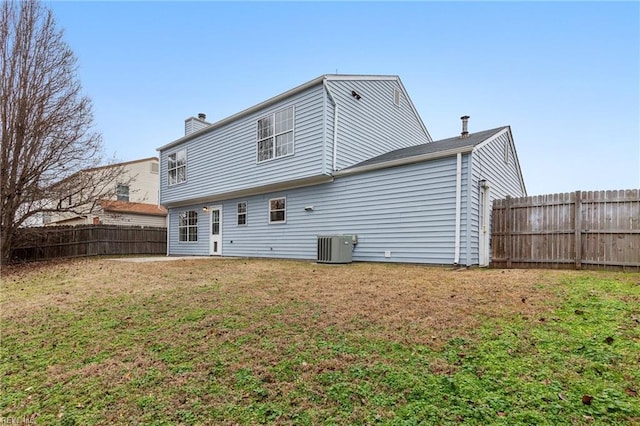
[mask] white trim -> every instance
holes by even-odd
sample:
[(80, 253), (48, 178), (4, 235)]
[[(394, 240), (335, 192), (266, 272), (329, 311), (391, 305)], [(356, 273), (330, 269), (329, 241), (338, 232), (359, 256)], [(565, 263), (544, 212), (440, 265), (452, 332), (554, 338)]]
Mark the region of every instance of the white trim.
[(510, 156), (510, 152), (511, 150), (509, 138), (507, 137), (503, 145), (504, 153), (504, 162), (508, 167)]
[(472, 228), (471, 223), (472, 225), (471, 217), (473, 197), (474, 191), (472, 191), (473, 185), (472, 185), (474, 173), (473, 166), (474, 168), (473, 162), (474, 158), (473, 153), (468, 154), (467, 167), (467, 173), (466, 186), (467, 190), (466, 215), (466, 246), (465, 250), (466, 258), (466, 266), (472, 266), (471, 248)]
[(514, 158), (514, 163), (516, 167), (518, 174), (520, 186), (523, 193), (523, 197), (527, 195), (526, 187), (524, 181), (517, 153), (510, 126), (506, 126), (500, 131), (481, 143), (477, 145), (473, 148), (473, 153), (484, 147), (493, 141), (500, 136), (506, 133), (509, 140), (513, 154)]
[(311, 186), (326, 183), (333, 182), (334, 177), (329, 175), (317, 175), (311, 177), (282, 182), (232, 191), (222, 193), (205, 195), (198, 198), (193, 198), (171, 202), (164, 201), (163, 205), (168, 208), (174, 208), (187, 207), (196, 204), (203, 204), (215, 202), (264, 194), (272, 192), (278, 192), (286, 190)]
[(497, 138), (506, 133), (509, 129), (508, 127), (504, 127), (503, 129), (496, 133), (491, 136), (482, 142), (476, 145), (473, 150), (476, 151), (483, 148), (484, 147), (495, 140)]
[[(236, 204), (236, 226), (246, 227), (248, 224), (248, 201), (238, 201)], [(245, 216), (245, 222), (244, 224), (240, 224), (238, 223), (238, 219), (241, 213), (238, 212), (238, 208), (239, 204), (241, 204), (244, 203), (245, 205), (245, 212), (243, 213)]]
[(457, 265), (460, 259), (460, 255), (461, 213), (461, 191), (462, 169), (462, 154), (458, 152), (457, 156), (456, 175), (456, 194), (455, 217), (455, 226), (454, 249), (454, 264)]
[[(392, 100), (394, 105), (399, 108), (401, 104), (401, 92), (399, 88), (395, 87), (393, 89)], [(396, 103), (396, 99), (397, 97), (397, 101)]]
[[(209, 234), (209, 255), (222, 256), (223, 252), (223, 205), (213, 205), (208, 207), (210, 219), (208, 232)], [(213, 225), (213, 210), (218, 210), (219, 214), (218, 218), (219, 232), (218, 236), (219, 242), (219, 249), (217, 253), (213, 251), (213, 241), (212, 237)]]
[[(273, 111), (268, 114), (262, 115), (255, 120), (256, 124), (255, 130), (256, 138), (256, 142), (255, 146), (256, 152), (256, 164), (260, 164), (274, 160), (295, 155), (295, 105), (290, 105)], [(292, 110), (292, 125), (291, 129), (277, 134), (275, 130), (276, 124), (276, 114), (283, 112), (290, 109)], [(292, 152), (278, 156), (276, 153), (276, 140), (278, 136), (281, 136), (288, 133), (292, 133)], [(272, 118), (273, 134), (267, 138), (258, 139), (259, 121), (270, 117)], [(270, 138), (273, 140), (272, 153), (272, 157), (264, 160), (259, 160), (259, 142), (267, 140)]]
[[(337, 160), (338, 138), (338, 120), (339, 118), (338, 105), (333, 96), (329, 87), (325, 81), (324, 85), (327, 93), (330, 99), (334, 106), (334, 118), (333, 141), (332, 166), (332, 171), (337, 171)], [(326, 108), (325, 113), (326, 115)]]
[[(287, 213), (286, 215), (287, 204), (286, 197), (284, 196), (282, 197), (278, 197), (270, 198), (268, 201), (268, 222), (270, 225), (273, 224), (286, 224), (287, 220)], [(271, 212), (272, 214), (271, 206), (271, 202), (275, 200), (284, 200), (284, 209), (281, 210), (284, 212), (284, 220), (282, 221), (272, 221), (271, 218)], [(278, 210), (273, 210), (276, 211), (280, 211), (280, 209), (276, 209)]]
[(486, 185), (485, 187), (479, 187), (478, 191), (479, 196), (478, 209), (478, 265), (481, 267), (485, 267), (489, 265), (490, 261), (490, 253), (488, 240), (490, 237), (490, 225), (489, 218), (491, 210), (490, 207), (490, 186)]
[(327, 90), (326, 79), (323, 83), (323, 88), (325, 89), (325, 93), (323, 93), (323, 101), (322, 112), (323, 110), (322, 119), (322, 173), (325, 174), (327, 173), (327, 164), (326, 166), (327, 158), (327, 103), (328, 93), (326, 93)]
[(416, 156), (393, 160), (367, 165), (345, 169), (338, 171), (333, 174), (336, 177), (340, 177), (377, 170), (387, 168), (422, 162), (434, 159), (442, 158), (464, 153), (468, 153), (472, 151), (472, 146), (465, 146), (465, 147), (450, 149)]
[[(173, 187), (187, 182), (187, 171), (188, 157), (187, 148), (185, 147), (180, 149), (179, 149), (167, 154), (166, 160), (167, 162), (167, 187)], [(178, 154), (184, 151), (184, 180), (178, 182), (170, 183), (169, 179), (171, 170), (178, 170), (179, 167), (175, 167), (174, 169), (170, 169), (168, 164), (169, 158), (172, 154), (176, 156), (176, 165), (178, 160)], [(176, 181), (178, 176), (176, 171)]]
[(255, 105), (214, 123), (195, 132), (191, 133), (158, 148), (156, 150), (160, 152), (164, 151), (228, 124), (234, 121), (266, 108), (270, 106), (302, 92), (322, 83), (326, 80), (333, 80), (337, 81), (350, 80), (359, 80), (363, 81), (372, 80), (378, 80), (383, 81), (394, 80), (398, 81), (411, 107), (422, 126), (429, 140), (432, 140), (413, 104), (407, 94), (398, 76), (384, 75), (377, 76), (373, 75), (342, 75), (322, 75), (314, 79)]
[(415, 106), (407, 92), (402, 82), (398, 76), (397, 81), (410, 107), (415, 116), (424, 132), (429, 142), (432, 142), (433, 140), (426, 127), (420, 115), (419, 115)]
[(337, 81), (359, 80), (360, 81), (374, 81), (379, 80), (381, 81), (396, 80), (400, 78), (396, 75), (361, 75), (353, 74), (355, 75), (343, 74), (327, 74), (325, 76), (326, 80)]
[(334, 111), (334, 136), (333, 151), (332, 168), (333, 172), (337, 170), (337, 161), (338, 139), (338, 127), (339, 111), (339, 107), (336, 103)]
[(234, 121), (266, 108), (290, 97), (322, 83), (327, 76), (323, 75), (308, 82), (280, 94), (265, 101), (225, 118), (206, 127), (167, 144), (156, 149), (158, 151), (163, 151), (197, 137), (201, 135), (219, 128)]
[[(198, 236), (199, 228), (198, 224), (199, 220), (199, 214), (197, 209), (193, 209), (182, 210), (178, 212), (178, 221), (177, 225), (178, 233), (178, 244), (198, 244)], [(196, 225), (189, 225), (189, 220), (188, 213), (190, 212), (194, 212), (196, 216)], [(180, 215), (183, 213), (187, 214), (187, 224), (184, 226), (181, 225), (181, 220)], [(180, 238), (182, 233), (180, 232), (181, 228), (186, 228), (187, 230), (186, 236), (187, 240), (182, 241)], [(196, 240), (190, 240), (189, 237), (190, 235), (189, 228), (195, 228), (195, 234)]]

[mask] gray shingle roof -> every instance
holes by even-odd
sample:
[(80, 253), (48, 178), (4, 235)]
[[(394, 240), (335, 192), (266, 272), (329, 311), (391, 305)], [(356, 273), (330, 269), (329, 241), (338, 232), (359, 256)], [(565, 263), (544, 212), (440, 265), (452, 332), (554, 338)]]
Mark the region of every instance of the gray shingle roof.
[(438, 152), (466, 148), (471, 149), (507, 127), (506, 125), (501, 127), (469, 134), (465, 139), (459, 136), (431, 142), (423, 144), (395, 150), (364, 161), (350, 167), (344, 170), (382, 163), (430, 154), (434, 154)]

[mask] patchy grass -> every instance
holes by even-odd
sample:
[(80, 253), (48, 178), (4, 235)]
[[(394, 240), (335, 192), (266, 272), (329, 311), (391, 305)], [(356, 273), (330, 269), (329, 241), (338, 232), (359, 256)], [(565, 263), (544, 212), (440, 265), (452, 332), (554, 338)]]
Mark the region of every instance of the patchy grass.
[(1, 300), (2, 317), (0, 418), (5, 419), (34, 419), (41, 424), (380, 424), (640, 424), (640, 274), (562, 271), (456, 270), (408, 265), (360, 264), (333, 266), (290, 261), (206, 259), (137, 264), (102, 260), (84, 260), (3, 270)]

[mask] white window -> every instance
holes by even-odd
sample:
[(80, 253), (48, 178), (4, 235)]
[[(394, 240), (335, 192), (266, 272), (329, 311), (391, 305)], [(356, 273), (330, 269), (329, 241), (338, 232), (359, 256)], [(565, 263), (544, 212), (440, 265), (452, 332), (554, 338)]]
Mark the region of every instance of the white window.
[(151, 169), (150, 170), (152, 174), (158, 174), (159, 170), (159, 163), (155, 162), (152, 162), (150, 165)]
[(401, 94), (399, 89), (398, 88), (394, 88), (393, 93), (393, 101), (395, 105), (399, 107), (400, 106), (401, 98)]
[(168, 184), (172, 185), (186, 181), (186, 150), (183, 149), (172, 154), (168, 155)]
[(129, 186), (127, 185), (121, 184), (117, 184), (116, 191), (116, 196), (118, 201), (123, 201), (128, 202), (129, 200)]
[(198, 215), (196, 211), (186, 211), (179, 214), (178, 229), (179, 227), (179, 242), (197, 242), (197, 229)]
[(282, 198), (269, 199), (269, 223), (282, 223), (286, 222), (286, 198), (282, 197)]
[(247, 223), (247, 202), (241, 202), (237, 204), (237, 225), (246, 225)]
[(257, 161), (259, 162), (294, 154), (294, 139), (293, 135), (294, 123), (294, 107), (292, 106), (259, 119), (257, 123)]

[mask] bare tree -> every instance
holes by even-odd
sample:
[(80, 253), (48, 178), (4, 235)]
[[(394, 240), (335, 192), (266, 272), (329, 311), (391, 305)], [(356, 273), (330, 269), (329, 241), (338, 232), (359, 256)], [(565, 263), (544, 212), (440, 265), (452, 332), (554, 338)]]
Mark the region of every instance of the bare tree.
[[(93, 129), (92, 102), (81, 93), (81, 86), (77, 77), (76, 57), (64, 40), (62, 31), (57, 29), (53, 13), (36, 0), (19, 1), (3, 1), (0, 6), (0, 130), (1, 147), (0, 158), (0, 222), (2, 263), (7, 262), (17, 230), (30, 218), (49, 211), (79, 211), (101, 196), (107, 199), (116, 188), (112, 183), (121, 171), (117, 168), (101, 168), (98, 173), (84, 173), (79, 170), (97, 167), (102, 161), (102, 136)], [(70, 203), (58, 203), (63, 198), (71, 199)]]

